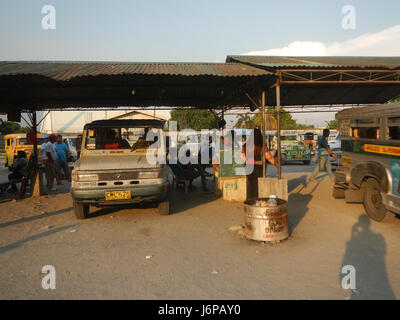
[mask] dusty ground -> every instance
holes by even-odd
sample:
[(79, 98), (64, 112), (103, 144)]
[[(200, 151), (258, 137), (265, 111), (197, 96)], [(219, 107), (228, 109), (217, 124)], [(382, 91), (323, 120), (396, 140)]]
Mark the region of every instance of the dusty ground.
[[(92, 298), (123, 299), (345, 299), (351, 293), (341, 288), (341, 267), (350, 263), (357, 269), (357, 289), (352, 298), (400, 298), (400, 220), (393, 217), (384, 223), (370, 222), (363, 213), (362, 205), (354, 204), (350, 205), (331, 197), (331, 184), (326, 176), (306, 188), (301, 184), (312, 166), (290, 165), (284, 167), (285, 177), (290, 178), (289, 223), (291, 235), (287, 241), (275, 246), (246, 240), (228, 231), (229, 227), (243, 222), (243, 206), (239, 203), (228, 203), (211, 195), (202, 193), (198, 187), (185, 196), (181, 189), (174, 193), (174, 214), (170, 216), (159, 216), (155, 208), (93, 209), (94, 217), (84, 220), (76, 220), (71, 210), (72, 204), (70, 195), (66, 193), (0, 204), (0, 299), (87, 299)], [(41, 285), (42, 277), (41, 270), (44, 265), (53, 265), (56, 269), (56, 290), (44, 290)]]

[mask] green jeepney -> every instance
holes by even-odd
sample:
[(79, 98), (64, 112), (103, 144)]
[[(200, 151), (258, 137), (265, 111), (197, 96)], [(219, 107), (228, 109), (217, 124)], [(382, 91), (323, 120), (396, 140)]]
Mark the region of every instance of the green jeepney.
[(301, 161), (306, 165), (310, 164), (311, 160), (311, 154), (310, 149), (306, 147), (303, 141), (299, 141), (297, 133), (292, 133), (288, 134), (281, 134), (281, 163), (284, 164), (293, 161)]

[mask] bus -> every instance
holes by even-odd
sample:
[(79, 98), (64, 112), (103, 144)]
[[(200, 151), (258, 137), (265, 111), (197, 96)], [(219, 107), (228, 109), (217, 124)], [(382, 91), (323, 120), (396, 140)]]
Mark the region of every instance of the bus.
[(375, 221), (382, 221), (388, 213), (400, 214), (400, 103), (353, 108), (342, 110), (336, 114), (336, 118), (339, 122), (339, 135), (341, 142), (342, 160), (336, 172), (333, 194), (334, 198), (344, 198), (346, 202), (363, 203), (366, 214)]
[[(16, 133), (10, 134), (4, 136), (5, 160), (5, 167), (11, 168), (13, 164), (14, 158), (20, 149), (26, 153), (28, 160), (33, 152), (34, 146), (31, 144), (27, 143), (27, 138), (25, 133)], [(40, 149), (41, 145), (44, 141), (42, 135), (38, 134), (37, 137), (38, 148)]]

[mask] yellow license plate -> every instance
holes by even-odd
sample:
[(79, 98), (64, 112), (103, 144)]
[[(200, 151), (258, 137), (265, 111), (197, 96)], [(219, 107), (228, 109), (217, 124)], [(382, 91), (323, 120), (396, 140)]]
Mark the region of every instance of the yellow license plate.
[(296, 155), (296, 158), (299, 159), (303, 158), (303, 156), (301, 155)]
[(131, 199), (131, 191), (111, 191), (105, 193), (105, 200), (118, 200)]

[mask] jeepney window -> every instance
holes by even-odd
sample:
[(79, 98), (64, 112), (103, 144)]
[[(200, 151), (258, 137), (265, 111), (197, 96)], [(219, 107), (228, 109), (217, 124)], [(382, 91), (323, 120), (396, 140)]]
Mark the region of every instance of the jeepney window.
[(10, 145), (10, 143), (11, 139), (6, 139), (6, 146), (9, 147)]
[(393, 140), (400, 140), (400, 117), (395, 117), (391, 118), (388, 118), (388, 139)]
[(350, 124), (351, 126), (351, 135), (353, 138), (360, 139), (379, 139), (380, 137), (380, 120), (379, 118), (376, 118), (372, 119), (357, 119), (351, 120)]
[(352, 137), (358, 139), (379, 139), (380, 135), (379, 137), (380, 132), (379, 127), (352, 127)]

